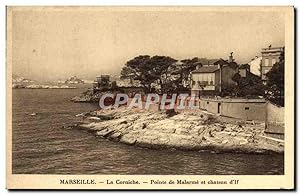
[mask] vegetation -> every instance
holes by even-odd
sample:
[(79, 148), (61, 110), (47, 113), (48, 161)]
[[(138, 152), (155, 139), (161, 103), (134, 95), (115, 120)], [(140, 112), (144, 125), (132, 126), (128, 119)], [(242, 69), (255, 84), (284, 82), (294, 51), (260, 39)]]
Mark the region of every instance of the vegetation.
[[(162, 93), (169, 93), (167, 94), (182, 92), (189, 92), (190, 88), (189, 84), (190, 82), (190, 72), (196, 69), (197, 66), (202, 66), (201, 62), (206, 59), (197, 57), (190, 59), (186, 59), (179, 61), (168, 56), (158, 56), (140, 55), (128, 61), (122, 69), (121, 74), (121, 78), (127, 78), (131, 80), (138, 80), (144, 89), (145, 93), (151, 93), (155, 92)], [(262, 96), (276, 104), (284, 106), (284, 52), (280, 58), (280, 59), (266, 75), (268, 79), (266, 85), (264, 85), (260, 77), (253, 74), (248, 70), (246, 74), (243, 78), (238, 72), (233, 76), (232, 80), (236, 82), (236, 85), (222, 86), (222, 91), (221, 96), (253, 97)], [(244, 64), (239, 67), (245, 67), (249, 66), (248, 64)]]
[(248, 97), (263, 96), (265, 92), (265, 86), (262, 81), (260, 77), (251, 73), (252, 72), (247, 72), (247, 76), (245, 77), (243, 77), (238, 73), (235, 74), (232, 79), (237, 83), (236, 87), (234, 88), (234, 92), (236, 96), (241, 97)]
[(266, 75), (268, 79), (267, 78), (266, 88), (267, 86), (266, 93), (266, 98), (277, 105), (284, 106), (284, 62), (285, 64), (284, 56), (284, 52), (283, 52), (280, 57), (279, 62), (275, 63), (272, 68)]
[(168, 56), (155, 56), (151, 57), (148, 55), (142, 55), (128, 61), (122, 69), (121, 74), (121, 78), (128, 78), (132, 80), (138, 80), (143, 87), (146, 93), (156, 92), (165, 93), (171, 93), (181, 91), (187, 89), (187, 85), (190, 72), (196, 68), (197, 64), (197, 58), (182, 60), (180, 64), (178, 61)]

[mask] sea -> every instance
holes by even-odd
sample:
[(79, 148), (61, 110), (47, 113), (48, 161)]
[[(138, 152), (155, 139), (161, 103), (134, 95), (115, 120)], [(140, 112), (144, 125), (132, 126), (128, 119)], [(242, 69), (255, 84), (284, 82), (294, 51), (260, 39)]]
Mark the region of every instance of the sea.
[(127, 174), (134, 175), (279, 175), (284, 174), (284, 156), (281, 154), (244, 154), (222, 153), (170, 150), (155, 150), (131, 146), (97, 137), (93, 133), (76, 128), (67, 128), (80, 122), (80, 119), (74, 115), (84, 112), (88, 112), (98, 109), (97, 103), (75, 103), (70, 101), (72, 97), (78, 95), (86, 90), (88, 87), (81, 87), (74, 89), (12, 89), (12, 168), (13, 174), (119, 174), (123, 175)]

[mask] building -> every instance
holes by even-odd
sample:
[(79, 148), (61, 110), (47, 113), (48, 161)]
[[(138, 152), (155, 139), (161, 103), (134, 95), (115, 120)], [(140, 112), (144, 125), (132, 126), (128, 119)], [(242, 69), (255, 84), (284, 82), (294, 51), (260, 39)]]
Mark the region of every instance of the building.
[(111, 86), (110, 75), (101, 75), (96, 77), (96, 82), (94, 83), (94, 87), (95, 89), (110, 88)]
[(261, 77), (261, 69), (262, 57), (255, 56), (255, 58), (251, 59), (252, 60), (247, 63), (250, 65), (250, 72), (256, 75)]
[(191, 72), (191, 94), (196, 96), (198, 97), (201, 95), (216, 95), (221, 93), (222, 91), (222, 87), (229, 85), (233, 85), (237, 84), (232, 80), (232, 78), (238, 71), (238, 66), (234, 61), (233, 57), (231, 52), (231, 54), (228, 60), (225, 60), (221, 59), (217, 61), (212, 64), (208, 64), (200, 66), (197, 66), (197, 69)]
[(200, 109), (205, 110), (211, 113), (220, 115), (228, 117), (240, 119), (244, 120), (265, 121), (266, 115), (266, 101), (263, 99), (254, 99), (234, 98), (201, 98), (200, 101)]
[(240, 70), (238, 71), (241, 77), (248, 77), (251, 72), (250, 71), (250, 65), (248, 64), (244, 64), (240, 65), (238, 69)]
[(261, 69), (261, 79), (264, 81), (266, 81), (266, 74), (268, 73), (275, 63), (279, 61), (280, 56), (284, 51), (284, 47), (272, 47), (271, 45), (267, 48), (263, 48), (261, 52), (262, 56)]
[(144, 89), (140, 84), (139, 82), (134, 80), (128, 79), (120, 79), (120, 77), (112, 77), (109, 75), (101, 75), (96, 77), (96, 81), (94, 83), (93, 89), (93, 93), (102, 92), (106, 91), (123, 93), (127, 94), (129, 97), (133, 97), (136, 93), (143, 94), (144, 94)]

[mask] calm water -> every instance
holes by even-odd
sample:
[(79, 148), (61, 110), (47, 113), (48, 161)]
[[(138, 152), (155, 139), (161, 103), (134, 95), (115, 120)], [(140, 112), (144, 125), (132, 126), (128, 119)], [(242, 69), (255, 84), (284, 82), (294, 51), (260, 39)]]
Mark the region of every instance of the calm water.
[[(71, 89), (67, 90), (57, 89), (13, 89), (13, 173), (56, 174), (196, 174), (200, 175), (205, 174), (283, 174), (283, 155), (260, 155), (238, 154), (220, 154), (176, 151), (170, 150), (154, 150), (139, 148), (109, 141), (100, 138), (96, 138), (93, 134), (86, 131), (75, 129), (65, 129), (63, 126), (75, 124), (79, 119), (74, 116), (79, 113), (93, 110), (98, 106), (85, 103), (72, 103), (69, 99), (86, 89)], [(37, 116), (30, 116), (29, 113), (37, 113)]]

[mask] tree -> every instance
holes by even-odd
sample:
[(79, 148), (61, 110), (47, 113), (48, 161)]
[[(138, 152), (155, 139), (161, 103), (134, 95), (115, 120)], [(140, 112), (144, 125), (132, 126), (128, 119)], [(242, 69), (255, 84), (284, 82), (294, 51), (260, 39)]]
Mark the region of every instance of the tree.
[(259, 76), (255, 75), (250, 72), (247, 72), (247, 76), (243, 77), (238, 73), (235, 74), (232, 79), (233, 80), (237, 83), (235, 90), (234, 88), (235, 94), (235, 95), (240, 97), (253, 96), (263, 96), (265, 92), (265, 86), (264, 86), (262, 81)]
[(151, 75), (155, 81), (155, 83), (158, 87), (159, 88), (161, 93), (165, 93), (169, 91), (169, 86), (171, 78), (169, 72), (170, 69), (169, 69), (177, 60), (167, 56), (152, 56), (150, 60), (149, 66), (151, 69)]
[(275, 63), (269, 72), (266, 74), (267, 78), (266, 87), (267, 87), (266, 94), (266, 98), (276, 104), (282, 106), (284, 106), (284, 62), (285, 64), (284, 56), (284, 52), (282, 52), (281, 56), (280, 54), (279, 62)]
[(121, 73), (121, 79), (129, 79), (131, 84), (133, 84), (133, 80), (135, 76), (133, 70), (129, 67), (126, 66), (122, 68)]
[(195, 70), (197, 65), (198, 65), (202, 66), (201, 62), (200, 64), (198, 58), (194, 58), (192, 59), (186, 59), (179, 61), (181, 62), (174, 63), (168, 68), (166, 78), (167, 78), (166, 82), (164, 86), (165, 87), (164, 92), (169, 94), (173, 93), (184, 92), (189, 92), (190, 76), (191, 71)]
[(185, 59), (180, 61), (183, 63), (181, 67), (181, 70), (179, 71), (180, 77), (182, 84), (189, 82), (190, 73), (198, 67), (196, 66), (198, 66), (202, 67), (202, 63), (201, 63), (199, 58), (195, 57), (191, 59)]
[(128, 61), (122, 69), (121, 72), (121, 78), (127, 78), (137, 80), (139, 80), (145, 91), (148, 92), (149, 92), (151, 88), (150, 84), (154, 81), (150, 81), (147, 77), (147, 71), (146, 65), (150, 59), (150, 56), (146, 55), (142, 55), (135, 57), (135, 58)]
[(197, 66), (203, 66), (200, 62), (202, 59), (195, 57), (191, 59), (184, 59), (179, 62), (175, 59), (168, 56), (155, 56), (151, 57), (147, 55), (136, 56), (134, 59), (128, 61), (122, 69), (121, 74), (121, 78), (128, 78), (132, 80), (138, 80), (143, 87), (146, 93), (153, 92), (155, 91), (155, 87), (157, 88), (156, 91), (163, 93), (168, 93), (168, 94), (186, 91), (189, 91), (190, 75), (191, 71), (195, 70)]
[(227, 85), (222, 85), (222, 90), (219, 94), (219, 96), (223, 97), (228, 96), (237, 96), (236, 93), (237, 95), (236, 90), (237, 90), (236, 85), (231, 84), (229, 85), (225, 84)]
[(168, 68), (174, 63), (178, 61), (168, 56), (155, 56), (151, 57), (148, 55), (140, 55), (131, 60), (128, 61), (122, 69), (121, 74), (121, 78), (129, 78), (140, 81), (140, 83), (144, 88), (145, 92), (148, 93), (153, 92), (155, 85), (156, 87), (157, 85), (161, 92), (162, 92), (166, 89), (165, 85), (166, 85), (169, 78), (168, 77)]
[(111, 84), (111, 89), (113, 90), (117, 90), (118, 88), (117, 82), (116, 81), (112, 81)]

